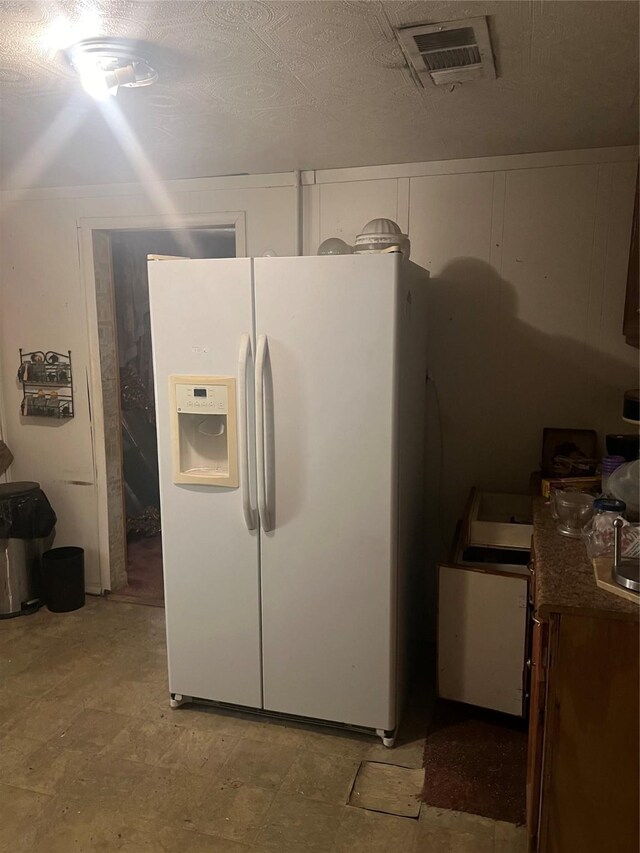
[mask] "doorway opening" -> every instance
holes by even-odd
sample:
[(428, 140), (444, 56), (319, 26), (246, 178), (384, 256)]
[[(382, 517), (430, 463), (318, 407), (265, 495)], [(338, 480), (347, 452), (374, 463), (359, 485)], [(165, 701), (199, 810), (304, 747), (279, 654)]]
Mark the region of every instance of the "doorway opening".
[(107, 499), (109, 526), (110, 598), (158, 606), (164, 603), (159, 489), (147, 261), (149, 255), (197, 258), (227, 258), (236, 256), (236, 235), (233, 226), (178, 230), (144, 229), (93, 230), (92, 234), (95, 272), (107, 474)]

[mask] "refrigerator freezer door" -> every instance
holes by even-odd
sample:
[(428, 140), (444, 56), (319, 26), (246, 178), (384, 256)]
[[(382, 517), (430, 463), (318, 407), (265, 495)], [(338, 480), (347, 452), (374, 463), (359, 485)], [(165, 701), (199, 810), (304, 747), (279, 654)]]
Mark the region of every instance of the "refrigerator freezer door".
[(271, 530), (261, 534), (264, 705), (265, 709), (381, 729), (395, 726), (395, 509), (394, 397), (396, 286), (399, 262), (397, 256), (370, 256), (267, 258), (254, 260), (256, 336), (268, 335), (263, 381), (266, 385), (264, 471)]
[(163, 547), (170, 692), (255, 707), (261, 707), (261, 685), (258, 533), (247, 529), (242, 489), (174, 483), (172, 473), (172, 446), (169, 377), (173, 374), (237, 377), (240, 356), (246, 354), (246, 334), (252, 332), (251, 265), (250, 259), (150, 261), (149, 274), (159, 457)]

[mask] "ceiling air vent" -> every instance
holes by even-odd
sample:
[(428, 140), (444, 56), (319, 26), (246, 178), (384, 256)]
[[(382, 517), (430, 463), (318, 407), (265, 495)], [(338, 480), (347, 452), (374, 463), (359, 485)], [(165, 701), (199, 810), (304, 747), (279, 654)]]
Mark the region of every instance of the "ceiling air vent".
[(399, 28), (398, 34), (416, 70), (421, 76), (428, 75), (434, 84), (439, 85), (470, 81), (477, 78), (495, 79), (496, 74), (486, 17), (477, 17), (462, 20)]

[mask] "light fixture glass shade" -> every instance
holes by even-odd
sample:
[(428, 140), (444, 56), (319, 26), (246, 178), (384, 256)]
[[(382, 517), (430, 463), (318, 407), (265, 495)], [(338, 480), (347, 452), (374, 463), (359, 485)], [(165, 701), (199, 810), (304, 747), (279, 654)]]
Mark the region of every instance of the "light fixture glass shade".
[(137, 53), (136, 43), (131, 43), (124, 39), (105, 38), (103, 39), (86, 39), (73, 45), (65, 51), (68, 60), (78, 74), (85, 91), (97, 100), (106, 101), (110, 95), (115, 95), (120, 87), (141, 87), (153, 84), (158, 78), (158, 74), (149, 62)]
[(87, 93), (96, 100), (103, 101), (107, 100), (111, 94), (115, 95), (117, 91), (117, 84), (109, 86), (107, 78), (107, 73), (102, 67), (100, 62), (91, 57), (85, 57), (76, 62), (75, 66), (78, 72), (82, 86)]
[(343, 240), (337, 237), (333, 237), (327, 239), (319, 245), (317, 255), (338, 255), (353, 254), (353, 247), (349, 245)]

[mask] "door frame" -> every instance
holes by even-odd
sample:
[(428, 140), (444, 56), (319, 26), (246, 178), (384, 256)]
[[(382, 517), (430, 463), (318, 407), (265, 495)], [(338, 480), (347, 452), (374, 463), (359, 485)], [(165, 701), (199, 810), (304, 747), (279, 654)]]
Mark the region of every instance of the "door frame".
[(88, 332), (88, 349), (89, 363), (86, 378), (90, 412), (90, 422), (95, 484), (97, 503), (98, 556), (100, 573), (100, 593), (111, 590), (110, 543), (107, 478), (107, 456), (106, 451), (100, 349), (98, 329), (98, 311), (96, 291), (96, 277), (93, 252), (93, 231), (186, 230), (208, 228), (234, 228), (237, 257), (246, 257), (246, 216), (244, 210), (198, 214), (179, 213), (179, 228), (175, 216), (157, 215), (99, 217), (81, 217), (77, 219), (77, 230), (81, 278)]

